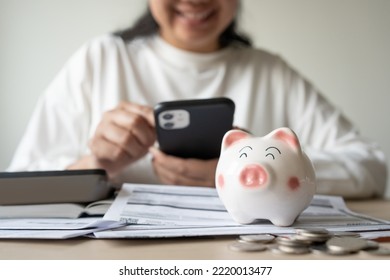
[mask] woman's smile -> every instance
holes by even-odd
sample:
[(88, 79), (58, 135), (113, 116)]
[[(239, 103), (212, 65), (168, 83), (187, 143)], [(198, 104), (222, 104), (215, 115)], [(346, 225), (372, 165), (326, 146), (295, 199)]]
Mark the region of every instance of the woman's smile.
[(190, 51), (201, 52), (211, 52), (219, 49), (219, 37), (221, 34), (233, 20), (236, 14), (237, 8), (237, 0), (149, 0), (151, 12), (158, 23), (161, 37), (174, 46)]
[(174, 8), (174, 13), (178, 20), (183, 24), (189, 27), (198, 28), (204, 28), (216, 17), (217, 13), (216, 9), (212, 7), (201, 5), (203, 6), (181, 5), (177, 5), (179, 6)]

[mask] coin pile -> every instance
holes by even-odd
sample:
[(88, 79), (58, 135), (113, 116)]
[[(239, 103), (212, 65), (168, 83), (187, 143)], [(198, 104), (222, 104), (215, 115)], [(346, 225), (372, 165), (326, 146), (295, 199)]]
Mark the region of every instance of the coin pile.
[(239, 241), (236, 242), (229, 245), (229, 249), (236, 251), (248, 251), (246, 252), (253, 251), (263, 251), (267, 249), (267, 248), (266, 244), (272, 242), (275, 238), (275, 236), (268, 234), (259, 234), (257, 235), (244, 235), (240, 236)]
[(269, 250), (274, 253), (295, 254), (299, 254), (316, 253), (332, 255), (348, 255), (357, 253), (363, 250), (368, 253), (377, 255), (390, 256), (390, 248), (382, 247), (375, 241), (360, 238), (359, 233), (349, 232), (330, 232), (323, 228), (298, 228), (294, 235), (282, 236), (276, 236), (268, 234), (241, 235), (235, 243), (229, 245), (230, 250), (252, 252)]

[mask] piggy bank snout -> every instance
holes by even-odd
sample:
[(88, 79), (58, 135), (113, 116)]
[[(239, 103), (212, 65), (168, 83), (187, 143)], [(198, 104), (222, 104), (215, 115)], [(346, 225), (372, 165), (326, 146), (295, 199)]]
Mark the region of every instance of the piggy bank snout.
[(249, 164), (251, 165), (247, 165), (240, 171), (239, 178), (240, 182), (243, 186), (250, 187), (260, 187), (264, 186), (268, 183), (269, 179), (269, 176), (265, 168), (258, 164)]

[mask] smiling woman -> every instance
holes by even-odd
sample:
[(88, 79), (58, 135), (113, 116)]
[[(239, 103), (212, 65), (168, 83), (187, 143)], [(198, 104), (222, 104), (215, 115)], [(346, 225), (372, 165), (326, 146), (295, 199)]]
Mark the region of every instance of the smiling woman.
[(280, 57), (262, 49), (253, 48), (248, 39), (236, 31), (236, 19), (239, 2), (235, 0), (150, 0), (147, 11), (130, 29), (92, 39), (81, 47), (64, 66), (39, 100), (24, 136), (8, 170), (89, 169), (101, 168), (107, 171), (111, 179), (117, 183), (131, 182), (210, 186), (215, 186), (215, 172), (218, 159), (181, 158), (167, 155), (155, 147), (156, 135), (153, 113), (153, 107), (160, 102), (185, 99), (201, 99), (219, 97), (228, 97), (236, 103), (234, 125), (247, 130), (258, 136), (262, 136), (279, 127), (288, 127), (294, 130), (307, 154), (315, 165), (318, 184), (318, 193), (342, 195), (346, 197), (369, 197), (382, 195), (386, 182), (386, 165), (383, 152), (376, 143), (361, 136), (353, 124), (306, 79)]

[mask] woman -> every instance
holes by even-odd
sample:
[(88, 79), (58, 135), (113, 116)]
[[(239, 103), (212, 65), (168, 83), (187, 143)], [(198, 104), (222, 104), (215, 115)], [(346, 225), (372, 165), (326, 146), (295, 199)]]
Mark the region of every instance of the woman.
[(312, 160), (316, 169), (318, 184), (318, 193), (341, 195), (345, 197), (368, 197), (383, 194), (386, 183), (386, 167), (383, 153), (375, 144), (360, 137), (351, 123), (304, 79), (280, 58), (264, 51), (252, 48), (248, 39), (235, 31), (235, 19), (239, 4), (237, 0), (149, 0), (149, 11), (129, 30), (95, 39), (83, 46), (67, 63), (40, 100), (24, 137), (8, 170), (76, 169), (105, 168), (114, 181), (213, 186), (217, 159), (210, 160), (184, 159), (168, 156), (152, 146), (156, 139), (152, 107), (159, 102), (178, 99), (207, 98), (225, 96), (230, 98), (236, 103), (235, 125), (246, 129), (258, 136), (266, 135), (275, 128), (286, 126), (292, 128), (297, 134), (306, 152)]

